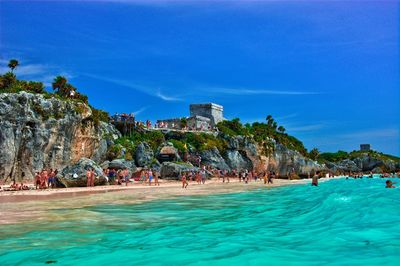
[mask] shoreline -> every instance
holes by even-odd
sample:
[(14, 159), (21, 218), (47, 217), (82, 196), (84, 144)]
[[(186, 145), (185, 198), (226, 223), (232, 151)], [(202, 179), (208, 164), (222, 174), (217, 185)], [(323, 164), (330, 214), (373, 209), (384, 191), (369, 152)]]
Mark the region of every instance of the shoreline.
[[(263, 188), (269, 189), (278, 187), (311, 183), (311, 179), (291, 180), (279, 179), (275, 179), (273, 184), (265, 185), (262, 180), (256, 182), (252, 181), (247, 184), (235, 180), (228, 183), (224, 183), (215, 178), (203, 185), (199, 185), (193, 181), (189, 185), (187, 189), (182, 189), (182, 183), (173, 181), (169, 182), (160, 183), (160, 186), (149, 186), (141, 184), (135, 184), (127, 187), (115, 185), (109, 186), (102, 186), (91, 188), (84, 187), (41, 190), (13, 191), (6, 191), (0, 192), (0, 224), (15, 224), (30, 220), (45, 221), (58, 221), (68, 218), (56, 212), (59, 210), (68, 209), (83, 209), (87, 207), (103, 204), (105, 205), (116, 204), (139, 204), (150, 201), (171, 199), (183, 196), (194, 196), (216, 194), (220, 194), (239, 193), (253, 190)], [(320, 183), (335, 179), (339, 179), (340, 177), (334, 178), (321, 178)]]
[[(128, 186), (122, 185), (112, 185), (89, 187), (78, 187), (62, 188), (25, 190), (11, 191), (0, 191), (0, 203), (19, 202), (42, 200), (46, 200), (54, 198), (68, 198), (78, 196), (87, 196), (96, 194), (116, 192), (149, 189), (159, 189), (182, 188), (182, 183), (179, 181), (165, 181), (160, 182), (160, 186), (148, 186), (147, 184), (135, 183)], [(298, 184), (304, 184), (310, 182), (312, 179), (299, 179), (295, 180), (281, 179), (274, 179), (272, 184), (263, 185), (263, 180), (251, 181), (248, 184), (234, 180), (224, 183), (216, 178), (212, 178), (204, 184), (198, 184), (194, 181), (190, 182), (187, 189), (182, 189), (182, 191), (193, 191), (193, 188), (202, 187), (210, 187), (210, 185), (214, 185), (213, 189), (209, 192), (219, 192), (214, 190), (216, 186), (227, 186), (223, 188), (229, 189), (228, 186), (232, 185), (232, 188), (237, 188), (236, 185), (243, 185), (244, 191), (246, 187), (254, 188), (254, 186), (261, 187), (277, 187)], [(322, 182), (335, 178), (322, 178), (318, 180)], [(337, 180), (339, 177), (335, 177)]]

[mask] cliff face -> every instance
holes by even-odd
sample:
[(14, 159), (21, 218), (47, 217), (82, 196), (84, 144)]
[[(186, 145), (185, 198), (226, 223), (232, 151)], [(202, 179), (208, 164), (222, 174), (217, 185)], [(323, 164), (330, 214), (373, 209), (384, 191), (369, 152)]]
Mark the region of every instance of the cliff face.
[(400, 162), (388, 159), (386, 160), (377, 158), (371, 155), (367, 154), (363, 154), (353, 159), (346, 159), (342, 161), (335, 163), (327, 163), (327, 167), (334, 172), (371, 172), (376, 173), (400, 171)]
[(101, 122), (97, 125), (91, 121), (92, 111), (86, 104), (54, 98), (46, 98), (42, 95), (21, 92), (19, 93), (6, 93), (0, 94), (0, 178), (9, 181), (14, 178), (19, 181), (25, 174), (24, 179), (32, 179), (35, 172), (45, 167), (60, 170), (69, 164), (77, 162), (82, 157), (90, 158), (98, 162), (104, 160), (107, 149), (114, 139), (121, 135), (112, 125)]
[(325, 167), (316, 162), (302, 156), (299, 152), (291, 150), (280, 144), (274, 144), (274, 148), (272, 153), (268, 155), (264, 155), (260, 146), (252, 141), (249, 137), (238, 136), (229, 138), (228, 152), (226, 152), (225, 159), (230, 167), (238, 170), (246, 168), (256, 170), (257, 172), (270, 171), (274, 171), (281, 177), (287, 177), (294, 170), (296, 174), (302, 177), (306, 177), (314, 171), (323, 170)]

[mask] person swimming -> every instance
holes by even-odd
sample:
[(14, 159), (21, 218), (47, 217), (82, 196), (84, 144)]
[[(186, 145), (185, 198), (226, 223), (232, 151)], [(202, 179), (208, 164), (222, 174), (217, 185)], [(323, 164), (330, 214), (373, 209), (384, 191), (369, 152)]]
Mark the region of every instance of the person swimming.
[(393, 186), (393, 184), (397, 184), (392, 182), (393, 181), (387, 180), (386, 183), (386, 188), (395, 188), (397, 187)]
[(314, 186), (318, 186), (319, 172), (317, 172), (313, 175), (312, 180), (312, 184), (310, 185)]

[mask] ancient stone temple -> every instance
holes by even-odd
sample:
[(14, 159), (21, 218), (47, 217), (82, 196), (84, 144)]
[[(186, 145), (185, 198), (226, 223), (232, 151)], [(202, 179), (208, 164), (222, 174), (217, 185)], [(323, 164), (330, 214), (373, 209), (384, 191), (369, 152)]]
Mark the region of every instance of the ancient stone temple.
[(196, 130), (204, 131), (213, 130), (218, 123), (224, 120), (223, 115), (223, 106), (212, 103), (207, 103), (203, 104), (190, 104), (190, 117), (184, 118), (179, 118), (159, 120), (157, 122), (157, 128), (179, 129), (183, 129)]
[(223, 115), (223, 106), (212, 103), (207, 103), (203, 104), (191, 104), (190, 107), (190, 113), (191, 117), (193, 117), (197, 116), (209, 118), (211, 122), (211, 126), (213, 127), (220, 122), (224, 120)]

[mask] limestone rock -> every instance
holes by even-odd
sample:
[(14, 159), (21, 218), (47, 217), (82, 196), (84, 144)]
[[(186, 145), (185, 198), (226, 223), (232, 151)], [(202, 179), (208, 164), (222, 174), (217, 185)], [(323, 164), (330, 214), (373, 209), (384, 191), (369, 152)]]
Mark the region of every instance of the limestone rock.
[(294, 171), (297, 175), (303, 178), (308, 177), (308, 175), (318, 171), (326, 170), (325, 166), (321, 165), (314, 161), (310, 159), (306, 158), (297, 151), (291, 150), (284, 146), (280, 144), (276, 144), (275, 149), (269, 163), (269, 170), (275, 171), (280, 177), (286, 177)]
[(230, 168), (227, 164), (224, 159), (220, 154), (217, 148), (215, 146), (214, 148), (200, 152), (200, 155), (202, 159), (202, 163), (212, 166), (214, 168), (222, 170), (230, 170)]
[(136, 148), (135, 157), (137, 165), (138, 166), (140, 167), (149, 166), (152, 161), (154, 157), (154, 155), (153, 151), (149, 145), (145, 142), (141, 142)]
[(10, 180), (15, 177), (19, 182), (24, 171), (26, 181), (33, 179), (35, 171), (39, 171), (44, 168), (61, 169), (70, 164), (75, 163), (82, 157), (87, 157), (99, 162), (105, 159), (106, 151), (109, 146), (120, 134), (112, 125), (101, 122), (97, 125), (91, 121), (92, 111), (87, 105), (78, 102), (61, 100), (43, 95), (24, 92), (18, 93), (0, 93), (0, 179)]
[[(58, 181), (60, 186), (65, 187), (85, 187), (87, 184), (86, 171), (89, 169), (94, 169), (96, 177), (95, 178), (95, 185), (103, 185), (107, 184), (107, 178), (103, 175), (101, 167), (94, 162), (94, 161), (87, 158), (81, 158), (77, 163), (66, 167), (62, 170), (61, 174), (57, 176)], [(75, 174), (78, 177), (74, 177)]]
[(248, 169), (246, 170), (252, 170), (253, 168), (253, 164), (251, 160), (242, 152), (242, 153), (237, 150), (228, 150), (226, 153), (225, 160), (231, 169), (235, 169), (237, 171)]
[(118, 170), (127, 168), (129, 170), (136, 171), (136, 166), (134, 161), (133, 160), (131, 161), (123, 159), (116, 159), (108, 163), (108, 168), (112, 168)]
[(194, 171), (198, 171), (198, 168), (193, 166), (189, 163), (182, 163), (164, 162), (161, 167), (160, 174), (161, 178), (166, 179), (177, 180), (179, 179), (179, 175), (183, 172)]

